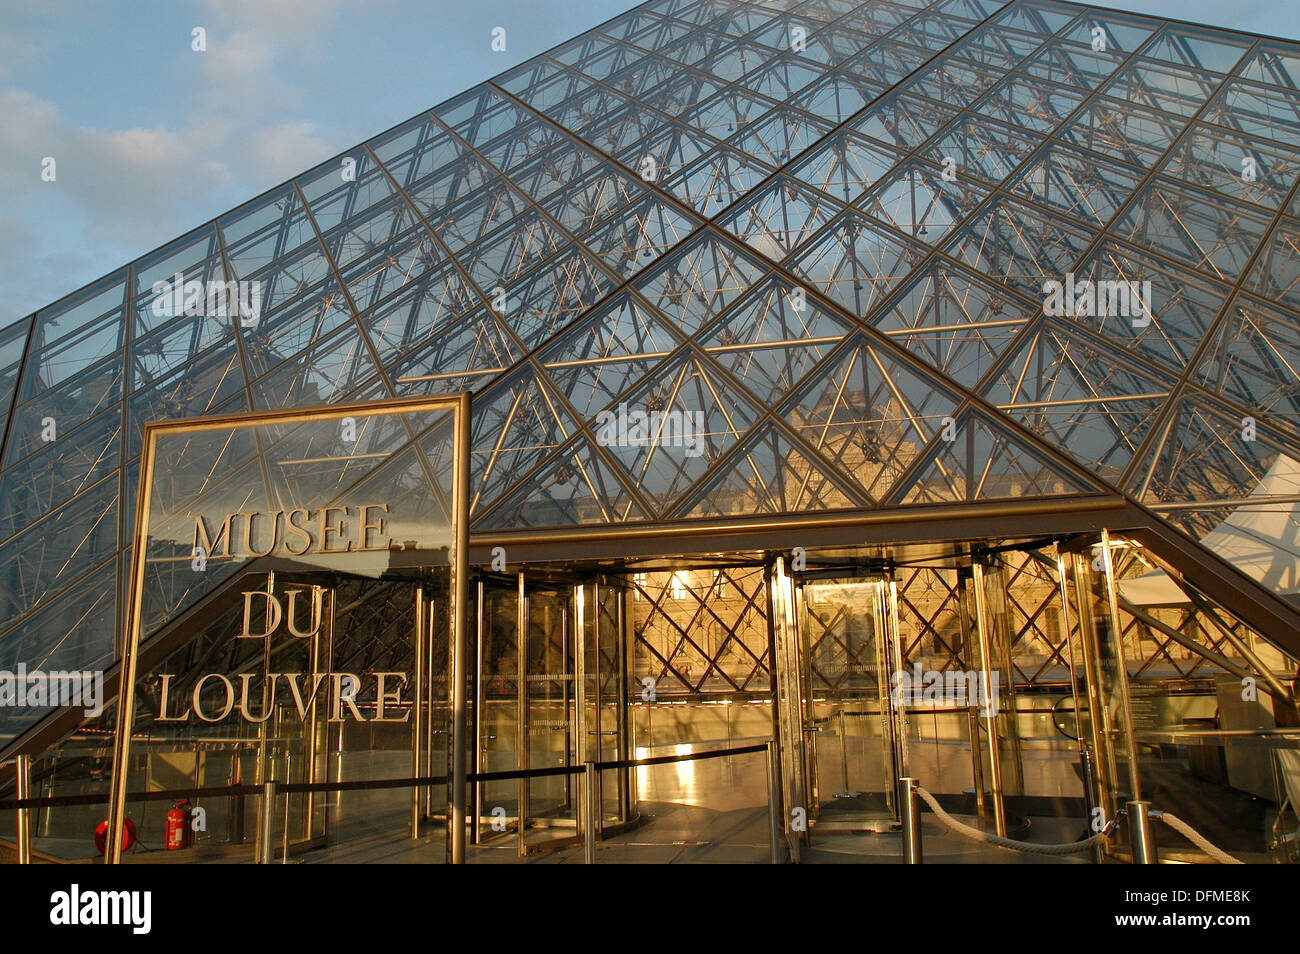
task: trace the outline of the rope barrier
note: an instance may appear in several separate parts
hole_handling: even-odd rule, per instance
[[[953,831],[965,837],[1013,850],[1046,855],[1061,855],[1087,851],[1110,834],[1114,823],[1101,832],[1081,841],[1064,844],[1041,844],[1019,841],[983,831],[958,821],[943,809],[933,794],[916,784],[913,791],[924,800],[941,822]],[[1170,812],[1151,810],[1148,815],[1163,821],[1194,844],[1219,864],[1245,864],[1216,846],[1185,822]]]
[[[1019,841],[976,829],[956,820],[941,807],[934,795],[917,785],[913,789],[929,806],[936,816],[953,831],[968,838],[981,841],[1013,850],[1046,855],[1062,855],[1089,851],[1096,843],[1109,836],[1110,828],[1081,841],[1063,844],[1041,844]]]
[[[1163,821],[1176,831],[1180,833],[1217,862],[1223,864],[1243,864],[1245,863],[1215,846],[1189,825],[1170,812],[1152,810],[1149,815]]]

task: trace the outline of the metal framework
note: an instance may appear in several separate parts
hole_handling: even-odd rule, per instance
[[[1107,497],[1129,502],[1128,514],[1203,537],[1244,505],[1293,510],[1300,488],[1283,495],[1266,478],[1280,463],[1300,458],[1300,45],[1044,0],[653,0],[337,157],[0,332],[0,665],[105,666],[119,653],[142,427],[151,420],[473,391],[471,509],[474,534],[649,528],[737,518],[805,518],[1046,498]],[[1042,283],[1066,278],[1153,283],[1153,320],[1044,314]],[[623,405],[648,413],[682,411],[703,420],[702,453],[666,442],[601,443],[599,412]],[[187,311],[158,292],[178,274],[184,282],[258,283],[260,314],[236,315],[229,294]],[[1033,599],[1020,607],[1025,637],[1044,643],[1044,666],[1060,664],[1060,645]],[[1211,553],[1188,541],[1188,558],[1222,570]],[[934,616],[906,607],[934,638]]]

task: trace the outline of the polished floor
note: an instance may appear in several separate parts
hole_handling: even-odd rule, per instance
[[[765,756],[758,753],[645,767],[634,770],[638,824],[597,843],[597,863],[767,863],[770,857]],[[816,737],[821,812],[800,855],[804,863],[901,863],[901,836],[881,810],[888,779],[878,739],[853,732],[851,719],[847,736],[831,721]],[[285,855],[278,809],[275,858],[293,863],[442,863],[446,857],[445,823],[426,820],[419,838],[410,837],[410,789],[338,792],[320,797],[329,814],[327,847]],[[1221,847],[1246,861],[1272,861],[1264,850],[1276,809],[1271,802],[1198,777],[1189,770],[1186,754],[1151,749],[1140,762],[1145,796],[1158,808],[1174,812]],[[1014,836],[1036,843],[1073,843],[1083,832],[1083,810],[1076,755],[1071,744],[1043,734],[1021,740],[1026,822]],[[676,755],[765,741],[770,709],[755,707],[656,711],[654,724],[641,724],[637,757]],[[583,863],[584,853],[571,818],[579,789],[575,779],[566,792],[563,780],[535,780],[530,799],[535,815],[550,807],[558,822],[526,831],[528,856],[520,858],[517,832],[485,830],[480,843],[468,846],[468,862],[478,864]],[[908,753],[912,773],[954,816],[978,825],[971,788],[971,752],[967,740],[940,738],[915,723]],[[923,850],[927,863],[1088,863],[1087,855],[1043,856],[992,847],[955,834],[927,809],[922,814]],[[186,858],[158,850],[157,838],[166,802],[139,805],[142,842],[125,860],[132,863],[191,860],[212,863],[247,861],[250,850],[200,851]],[[343,780],[398,778],[410,773],[410,754],[394,750],[352,750],[342,756]],[[38,837],[36,851],[71,861],[90,861],[86,839]],[[517,782],[485,787],[484,807],[511,818],[516,814]],[[1180,836],[1161,826],[1156,832],[1163,860],[1203,861]],[[709,729],[707,743],[684,741],[689,729]],[[446,804],[446,789],[439,786],[430,793],[433,806]],[[258,812],[255,796],[247,807],[250,824]]]
[[[766,863],[769,859],[766,771],[762,754],[757,754],[649,767],[636,770],[641,825],[597,844],[597,863]],[[343,793],[333,807],[331,846],[289,860],[310,863],[439,863],[445,858],[445,836],[441,825],[433,825],[417,840],[409,836],[409,797],[405,792]],[[949,831],[932,813],[923,813],[923,843],[926,862],[999,864],[1088,863],[1086,855],[1049,856],[1021,853],[974,842]],[[876,833],[830,831],[814,826],[801,860],[805,863],[901,863],[901,837],[895,830]],[[517,834],[508,831],[469,847],[469,864],[559,864],[584,862],[583,846],[576,844],[519,858]],[[1042,843],[1073,842],[1082,831],[1082,817],[1031,816],[1026,840]],[[564,837],[568,832],[553,829],[549,832],[529,832],[529,846],[540,846],[550,837]],[[656,755],[678,750],[676,745],[652,752]],[[969,813],[961,820],[977,823]],[[1058,768],[1069,773],[1068,762]],[[733,739],[738,746],[750,740]]]

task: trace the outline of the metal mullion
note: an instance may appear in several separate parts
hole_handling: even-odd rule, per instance
[[[996,407],[979,395],[977,391],[959,383],[915,356],[910,351],[898,345],[872,325],[856,317],[813,287],[808,287],[807,293],[818,300],[820,306],[828,308],[840,316],[849,318],[854,325],[865,332],[870,341],[887,343],[885,350],[892,355],[902,358],[905,365],[917,369],[925,377],[938,376],[955,394],[964,399],[962,403],[972,403],[989,411],[997,411]],[[1022,431],[1022,439],[1028,436],[1030,445],[1041,451],[1047,451],[1048,459],[1057,460],[1060,455],[1054,448],[1043,443],[1038,436],[1012,420],[1009,424],[1013,430]],[[884,297],[868,315],[880,314],[897,304],[908,288],[900,282],[900,286]],[[998,363],[1014,352],[1025,332],[1021,332],[1008,346]],[[999,293],[1008,292],[1011,298],[1021,298],[1020,293],[1008,287],[999,289]],[[1067,470],[1078,470],[1081,466],[1071,458],[1065,458],[1068,463]],[[963,272],[968,270],[964,263],[931,254],[936,258],[957,263]],[[927,267],[924,261],[909,274],[915,274]],[[988,379],[998,367],[996,363],[981,381]],[[995,413],[994,418],[1001,421],[1003,415]]]
[[[5,416],[3,427],[0,431],[0,463],[3,463],[7,451],[14,418],[20,403],[21,390],[34,350],[34,340],[40,314],[46,308],[27,315],[28,326],[22,351],[17,364],[12,401]],[[129,294],[129,287],[123,291]]]
[[[1297,87],[1284,85],[1280,82],[1252,78],[1233,72],[1228,79],[1240,81],[1251,87],[1257,87],[1268,91],[1293,95],[1298,92]],[[1280,42],[1293,47],[1297,44],[1295,40],[1285,40],[1277,41],[1270,37],[1259,35],[1246,35],[1253,39],[1262,38],[1267,42]],[[1234,68],[1234,71],[1243,65],[1240,61]],[[1300,82],[1300,75],[1295,78]],[[1215,27],[1216,30],[1227,29]],[[1280,52],[1278,51],[1264,51],[1260,52]],[[1288,55],[1282,52],[1283,56]]]
[[[1088,406],[1094,404],[1104,405],[1115,402],[1142,397],[1142,395],[1129,395],[1125,398],[1108,398],[1099,394],[1092,382],[1075,360],[1062,348],[1062,353],[1091,394],[1090,398],[1069,402],[1070,404]],[[1126,434],[1120,430],[1109,410],[1103,407],[1106,411],[1107,421],[1112,430],[1118,431],[1118,443],[1126,443]],[[1054,337],[1057,333],[1052,323],[1045,319],[1036,324],[1041,328],[1051,329]],[[1061,435],[1064,441],[1081,425],[1081,421],[1075,420],[1068,433]],[[1025,404],[1013,404],[1009,407],[1027,407],[1048,406],[1041,402],[1032,402]],[[1052,406],[1061,406],[1061,402],[1048,402]],[[1161,397],[1168,399],[1170,392],[1165,392]]]
[[[679,64],[685,69],[693,73],[710,82],[721,84],[724,88],[729,88],[734,92],[739,92],[773,104],[771,108],[754,119],[750,120],[747,125],[751,127],[760,123],[779,111],[788,111],[806,120],[810,119],[817,123],[828,123],[828,121],[808,112],[800,107],[789,101],[779,103],[764,94],[751,90],[746,87],[731,80],[714,76],[689,65],[683,64]],[[835,132],[847,127],[852,119],[856,116],[870,108],[878,100],[874,100],[866,104],[862,109],[846,118],[845,121],[839,124],[832,124],[832,128],[825,136],[811,144],[806,151],[810,151],[835,133]],[[821,70],[824,74],[836,68],[831,66],[825,66],[824,69],[822,64],[804,60],[790,51],[775,51],[775,58],[790,55],[795,56],[796,60],[809,63],[810,67],[814,66]],[[668,116],[648,104],[635,97],[629,97],[643,107],[659,115]],[[751,192],[757,192],[766,186],[772,177],[769,175],[756,186]],[[723,143],[730,144],[730,139],[735,137],[728,137],[727,140],[720,140],[706,133],[701,133],[710,139],[719,144]],[[923,69],[939,55],[936,53],[936,57],[932,57],[907,76],[910,76]],[[805,90],[820,81],[819,79],[813,79],[798,91]],[[899,84],[895,84],[895,87],[888,87],[885,92],[880,95],[882,97],[892,90],[896,89]],[[675,123],[682,121],[674,117],[667,117]],[[778,172],[785,166],[782,164],[774,167]],[[873,46],[883,41],[883,37],[872,44]],[[688,127],[695,132],[700,133],[701,131],[693,127]],[[745,154],[747,158],[755,159],[756,157]],[[621,165],[616,158],[611,160],[617,164]],[[961,38],[965,38],[965,34],[954,43],[959,42]],[[601,81],[592,79],[595,83],[601,83]],[[616,92],[618,92],[617,88],[611,87]],[[547,120],[553,122],[548,115]],[[900,27],[911,20],[904,22]],[[755,44],[761,46],[766,46],[763,44]],[[535,112],[541,112],[537,110],[532,110]],[[726,210],[725,205],[722,211]],[[736,133],[739,134],[739,128]],[[625,96],[628,94],[620,94]]]
[[[683,354],[687,356],[678,372],[667,403],[671,405],[677,399],[689,371],[691,360],[694,356],[694,351],[690,348],[688,343],[684,343],[675,351],[674,356]],[[639,475],[633,475],[639,486],[648,472],[650,462],[658,448],[657,444],[651,443],[645,459],[642,463]],[[664,368],[668,367],[668,362],[664,362],[659,368]],[[638,387],[645,382],[638,382],[633,388]],[[657,513],[664,512],[662,508],[656,508]]]
[[[1290,360],[1281,352],[1260,326],[1259,322],[1255,321],[1253,317],[1248,320],[1249,324],[1264,342],[1267,347],[1267,352],[1288,371],[1295,377],[1300,378],[1300,373]]]
[[[1164,328],[1162,324],[1159,328],[1160,338],[1171,351],[1176,354],[1182,354],[1176,343],[1175,338]],[[1136,357],[1140,358],[1142,363],[1152,367],[1156,367],[1160,364],[1143,353],[1132,349],[1124,349]],[[1118,267],[1118,272],[1121,278],[1127,281],[1126,270],[1122,267]],[[1113,256],[1108,255],[1104,257],[1115,264]],[[1089,327],[1087,330],[1091,335],[1094,331]],[[1096,332],[1095,336],[1100,337],[1100,333]],[[1182,306],[1188,310],[1187,306]]]
[[[395,399],[397,395],[382,361],[361,320],[360,314],[314,216],[309,208],[297,180],[292,180],[292,187],[301,202],[331,273],[349,309],[349,316],[371,360],[388,397]],[[402,414],[401,424],[407,438],[407,445],[411,448],[430,489],[446,512],[454,512],[454,508],[446,498],[441,485],[433,473],[409,421]],[[399,193],[401,202],[413,212],[417,212],[403,193]],[[377,158],[363,143],[362,149],[378,164]],[[379,163],[391,182],[395,182],[390,173]],[[265,469],[264,455],[259,454],[259,463]]]
[[[307,206],[305,197],[295,179],[291,185],[303,204],[306,215],[321,249],[322,254],[329,266],[330,272],[344,298],[349,310],[349,317],[381,378],[388,397],[393,398],[397,396],[387,375],[383,364],[360,319],[361,313],[358,309],[325,240],[314,215]],[[437,485],[430,475],[431,485]],[[405,203],[407,198],[403,195],[401,200]],[[367,154],[373,156],[367,148]]]
[[[393,174],[366,144],[365,151],[383,172],[390,184],[415,216],[440,253],[456,272],[464,286],[486,306],[489,298],[478,285],[436,231],[422,212]],[[511,342],[519,351],[521,355],[527,355],[529,350],[511,327],[497,320],[495,311],[488,306],[495,322],[504,331]],[[455,136],[461,143],[465,142],[437,117],[433,117],[433,121],[443,131]],[[514,191],[522,193],[507,176],[497,170],[498,176]],[[522,356],[506,369],[507,373],[523,363]],[[489,187],[490,182],[470,193],[471,195]],[[496,170],[495,166],[488,162],[488,168]],[[475,152],[475,157],[483,161],[481,155]],[[438,262],[434,267],[441,267],[445,262]],[[381,362],[380,371],[385,371]]]
[[[71,498],[54,511],[39,515],[34,523],[17,531],[3,542],[7,543],[16,539],[36,525],[42,520],[51,516],[96,488],[104,484],[112,478],[112,474],[106,474],[75,496]],[[47,595],[16,616],[14,622],[28,617],[36,610],[51,605],[51,596]],[[82,578],[99,568],[110,558],[116,559],[122,549],[115,545],[112,555],[104,557],[89,570],[82,574]],[[67,591],[70,584],[66,584],[62,587],[56,588],[52,591],[57,594]],[[26,559],[23,564],[29,564],[32,560]],[[62,565],[66,566],[68,561]],[[97,526],[99,521],[95,521]]]
[[[547,453],[545,457],[510,484],[499,494],[490,507],[475,519],[483,519],[518,489],[528,483],[531,476],[549,463],[575,435],[582,435],[593,448],[599,447],[594,440],[581,415],[573,413],[572,416],[579,426],[572,434],[566,435],[563,443]],[[653,515],[658,509],[647,506],[640,495],[639,486],[629,494],[647,516]],[[540,366],[531,352],[521,363],[526,362],[529,368],[535,372]],[[670,359],[689,349],[686,342],[682,341],[669,354]],[[617,396],[621,396],[639,387],[651,378],[647,376],[633,384]],[[551,385],[555,392],[552,397],[563,402],[566,409],[571,407],[557,388]],[[509,422],[507,422],[494,454],[498,452]],[[662,369],[669,362],[666,360],[656,365],[656,370]],[[627,490],[628,486],[620,480],[620,486]],[[615,468],[616,473],[625,469],[620,466]],[[521,394],[516,403],[522,398]]]
[[[1183,141],[1200,115],[1218,95],[1217,91],[1209,96],[1196,115],[1186,120],[1182,129],[1166,150],[1161,160],[1154,162],[1141,181],[1137,183],[1126,202],[1122,204],[1108,221],[1100,226],[1090,226],[1088,230],[1097,234],[1076,260],[1085,262],[1107,238],[1114,240],[1119,238],[1107,231],[1125,215],[1148,183],[1154,180],[1158,169]],[[1017,350],[1030,331],[1031,325],[1027,323],[1026,328],[1009,343],[1002,355],[998,355],[986,375],[975,385],[976,389],[995,378],[1002,370],[1005,363]],[[964,221],[969,222],[978,216],[983,208],[992,206],[994,198],[1001,196],[1024,202],[1022,197],[1006,189],[1007,179],[994,185],[988,197],[972,209]],[[1065,128],[1095,102],[1105,98],[1101,94],[1104,84],[1084,97],[1071,112],[1065,115],[1052,129],[1057,130]],[[1045,156],[1056,141],[1050,133],[1018,163],[1017,170],[1028,168],[1032,163]],[[927,142],[931,141],[950,129],[966,113],[983,116],[975,112],[975,107],[983,102],[1001,85],[1001,81],[960,112],[947,126],[937,131]],[[1139,56],[1135,50],[1110,74],[1112,78],[1128,68]],[[1202,345],[1210,338],[1220,318],[1208,330]],[[1046,46],[1046,42],[1024,59],[1034,56]],[[1144,448],[1139,446],[1134,455],[1135,462]],[[1120,479],[1121,487],[1130,475],[1126,472]],[[913,270],[913,274],[926,266],[924,261]],[[1031,201],[1027,203],[1031,208],[1038,208],[1038,203]],[[1189,368],[1193,367],[1200,351],[1189,363]],[[887,304],[883,301],[874,313],[878,313]],[[1253,263],[1247,265],[1242,275],[1247,275]],[[1157,253],[1156,257],[1172,261]],[[1070,216],[1062,216],[1067,221],[1072,221]],[[1243,59],[1251,53],[1248,49]],[[943,258],[949,258],[945,253],[941,253]]]
[[[134,336],[135,295],[134,291],[136,262],[127,265],[125,280],[125,301],[123,307],[123,370],[119,427],[118,501],[118,528],[116,544],[114,549],[116,566],[114,595],[115,625],[111,658],[120,659],[123,648],[120,644],[120,638],[125,632],[126,601],[122,598],[129,575],[123,569],[132,546],[127,540],[135,534],[126,526],[126,508],[122,502],[129,500],[127,482],[129,434],[129,410],[132,393],[132,367]],[[23,382],[21,372],[16,379],[14,398],[7,418],[12,419],[18,404],[18,390]],[[4,460],[5,441],[0,441],[0,461]],[[37,326],[33,316],[29,338]],[[3,438],[7,441],[9,427],[7,422]],[[78,489],[77,494],[86,489],[84,484]],[[214,227],[214,237],[218,230]]]
[[[1114,343],[1092,328],[1082,325],[1065,324],[1063,321],[1042,317],[1041,321],[1029,320],[1039,326],[1081,341],[1099,350],[1106,351],[1114,348]],[[1157,363],[1140,352],[1125,348],[1120,354],[1118,363],[1122,369],[1131,373],[1142,374],[1158,382],[1175,377],[1176,373],[1163,365]],[[1165,394],[1171,393],[1176,383],[1176,379]],[[1116,399],[1098,397],[1099,401]],[[1115,361],[1115,356],[1111,355],[1110,360]]]
[[[725,419],[727,426],[736,436],[737,445],[744,443],[745,438],[748,434],[757,432],[758,421],[744,432],[738,430],[727,408],[726,403],[719,394],[713,382],[706,375],[704,381],[712,397],[715,404]],[[759,482],[765,486],[762,473],[754,463],[751,454],[746,450],[745,457]],[[766,405],[759,403],[759,407],[765,410],[769,410]],[[698,356],[692,348],[693,355],[698,361]],[[766,417],[765,413],[760,415],[760,420]]]
[[[709,660],[711,655],[690,636],[705,608],[702,600],[691,614],[690,618],[684,627],[677,624],[676,621],[664,614],[669,623],[682,635],[671,655],[676,655],[677,649],[686,644],[694,648],[702,658]],[[700,692],[708,671],[706,667],[705,673],[701,675],[698,682],[690,688],[692,692]],[[719,672],[731,684],[733,689],[739,691],[740,687],[729,675]],[[668,592],[670,587],[666,586],[664,592]]]
[[[21,624],[25,622],[35,613],[52,605],[65,595],[76,591],[96,573],[100,571],[109,560],[119,561],[121,550],[110,555],[106,556],[76,577],[70,580],[61,587],[54,590],[27,610],[7,621],[0,630],[0,639],[18,631]],[[115,603],[120,596],[120,591],[115,591],[112,595]]]
[[[882,506],[897,505],[897,499],[903,490],[909,488],[931,463],[938,463],[941,434],[941,430],[928,440],[919,450],[913,459],[884,491],[878,501]],[[968,397],[960,400],[949,416],[956,422],[961,420],[963,416],[971,414],[977,405]],[[947,469],[940,465],[942,474],[947,478]],[[969,500],[969,490],[963,500]]]
[[[514,100],[517,105],[536,115],[538,119],[578,145],[591,151],[616,166],[626,169],[617,159],[556,123],[550,117],[538,112],[505,90],[499,90],[502,94]],[[648,194],[656,195],[685,214],[689,220],[699,222],[704,216],[692,207],[665,190],[656,182],[647,183]],[[705,219],[704,223],[699,225],[679,241],[678,246],[685,246],[696,237],[707,230],[709,220]],[[757,192],[768,186],[780,172],[779,168],[773,173],[768,175],[750,191]],[[608,298],[621,291],[633,281],[629,277],[609,293]],[[723,235],[726,245],[732,244],[735,238],[728,233],[714,228],[714,233]],[[557,331],[547,342],[553,340],[563,332]],[[835,127],[824,139],[832,135],[840,127]],[[652,308],[653,313],[660,314],[658,309]],[[753,252],[762,259],[761,253]],[[727,211],[725,205],[721,211]]]
[[[596,264],[615,284],[600,300],[590,305],[584,305],[574,318],[532,349],[522,348],[524,356],[519,363],[529,362],[534,374],[544,378],[549,382],[549,377],[535,357],[542,347],[585,320],[592,310],[626,290],[638,304],[660,319],[664,318],[660,310],[652,306],[631,283],[631,278],[625,280],[600,257],[590,253],[580,239],[546,211],[532,196],[518,190],[529,207],[540,217],[561,233],[571,246],[588,254]],[[584,437],[597,455],[614,474],[620,484],[625,484],[617,475],[621,469],[596,441],[584,416],[578,413],[559,390],[552,386],[557,399],[577,424],[577,429]],[[625,489],[646,515],[655,512],[642,497],[638,488],[624,485]],[[444,128],[478,159],[495,168],[474,146],[462,138],[452,129],[444,124]],[[669,322],[670,328],[684,339],[688,337],[676,327],[675,322]],[[538,270],[557,256],[542,261],[534,270]],[[536,115],[560,129],[556,123],[541,114]],[[611,167],[623,168],[619,163],[609,160]],[[608,159],[603,153],[593,150],[604,159]],[[533,110],[520,102],[516,104]],[[502,94],[511,95],[502,89]],[[692,212],[691,219],[697,218]]]
[[[232,324],[231,329],[240,370],[243,377],[243,390],[247,408],[251,412],[258,408],[252,389],[254,377],[251,373],[243,340],[243,314],[235,315],[236,309],[228,308]],[[267,499],[273,501],[272,482],[265,458],[267,449],[263,442],[260,428],[253,428],[253,437],[258,450],[258,465]],[[213,230],[218,250],[221,267],[228,286],[235,273],[230,263],[221,225],[214,219]],[[302,197],[295,191],[298,201],[302,202]],[[192,361],[196,356],[191,355],[186,362]],[[264,316],[258,316],[258,324]]]
[[[518,105],[535,115],[558,130],[566,137],[584,146],[599,155],[620,165],[596,146],[587,142],[563,127],[558,126],[554,121],[532,109],[507,91],[497,88],[500,94],[514,101]],[[880,334],[875,330],[858,319],[829,298],[824,298],[816,288],[808,288],[807,291],[820,300],[823,307],[828,307],[832,312],[852,319],[853,324],[863,327],[867,327],[873,336]],[[1037,435],[1023,429],[1012,420],[1009,425],[1016,430],[1025,430],[1020,439],[1027,438],[1031,446],[1036,445],[1039,451],[1046,451],[1049,459],[1055,461],[1059,454],[1055,449],[1044,445]],[[665,198],[673,205],[684,211],[693,218],[697,216],[694,210],[680,201],[673,195],[665,190],[656,183],[649,183],[650,190]],[[727,233],[719,228],[710,219],[684,239],[682,244],[690,240],[696,234],[702,231],[707,231],[723,237],[729,246],[733,238]],[[854,118],[871,108],[873,104],[869,103],[856,113],[850,116],[826,133],[817,143],[824,142],[837,132],[847,128]],[[969,31],[952,44],[940,51],[908,75],[912,76],[928,67],[932,63],[959,43],[969,35]],[[906,355],[908,364],[912,363],[913,357],[909,352],[896,345],[891,341],[888,345],[888,350],[893,353]],[[978,211],[981,205],[988,205],[994,197],[1000,194],[999,188],[995,188],[983,202],[975,207],[968,218],[973,217]],[[957,385],[955,389],[960,394],[969,395],[968,400],[972,399],[978,404],[986,403],[976,395],[969,391],[963,386]],[[756,192],[769,185],[779,172],[778,170],[765,178],[750,191]],[[1021,162],[1021,166],[1035,158],[1036,151],[1042,151],[1051,140],[1044,140],[1035,152],[1031,152],[1027,158]],[[886,306],[891,296],[887,296],[872,313],[877,313]],[[1092,99],[1091,95],[1079,103],[1076,109],[1076,113],[1086,105]],[[1074,113],[1066,115],[1057,126],[1063,126],[1074,117]],[[924,258],[910,273],[914,274],[926,265]],[[1066,458],[1069,463],[1069,470],[1075,470],[1079,467],[1072,459]],[[924,365],[924,373],[929,374],[940,373],[926,365]],[[907,158],[916,156],[915,150],[910,150],[906,154]],[[761,259],[767,259],[760,252],[753,252],[754,256]],[[806,240],[805,245],[811,245],[816,235]],[[1047,45],[1051,38],[1049,37],[1040,45],[1039,49]],[[826,233],[834,220],[819,232]],[[912,244],[908,238],[906,248]],[[933,250],[929,253],[933,256],[937,250]],[[787,261],[791,257],[787,255],[783,262]],[[781,274],[789,274],[782,268]],[[1034,55],[1039,51],[1035,50],[1030,56]],[[1137,54],[1131,54],[1130,60]],[[1117,68],[1122,69],[1124,64]]]
[[[660,662],[662,669],[659,675],[663,676],[665,672],[670,673],[689,690],[690,684],[683,674],[672,665],[671,660],[683,643],[683,637],[678,639],[666,656],[657,649],[646,637],[644,634],[636,637],[636,642],[643,647]],[[673,620],[659,605],[657,600],[649,595],[643,588],[637,585],[637,589],[646,595],[651,603],[651,609],[647,617],[647,630],[656,613],[662,616],[669,625],[675,627]]]
[[[758,594],[758,588],[747,594],[745,603],[737,613],[735,625],[729,625],[708,605],[708,601],[697,593],[693,586],[687,590],[699,606],[692,619],[693,624],[700,610],[706,611],[728,635],[719,645],[716,652],[711,656],[706,656],[709,663],[701,677],[701,685],[711,671],[715,670],[735,688],[739,691],[743,690],[743,686],[737,685],[734,679],[724,672],[718,661],[729,642],[734,640],[745,649],[752,659],[759,659],[736,635],[735,630],[754,603],[755,598]],[[714,582],[707,585],[706,589],[711,591],[716,582],[716,577]]]
[[[1247,147],[1279,154],[1283,160],[1290,159],[1294,165],[1300,162],[1300,149],[1272,140],[1264,139],[1254,133],[1217,124],[1204,119],[1194,125],[1193,133],[1198,130],[1216,146],[1240,146],[1238,140],[1245,139]],[[1204,191],[1216,193],[1231,202],[1243,205],[1263,215],[1271,216],[1276,209],[1250,199],[1228,194],[1214,186],[1191,180],[1184,175],[1166,172],[1166,176],[1176,181]],[[1230,171],[1230,167],[1213,164],[1213,155],[1208,155],[1198,158],[1191,148],[1192,143],[1188,141],[1188,156],[1185,167],[1197,165],[1216,170]],[[1283,196],[1291,191],[1289,186]]]
[[[737,435],[736,448],[730,449],[709,465],[701,475],[671,501],[662,513],[671,513],[686,503],[693,488],[702,486],[735,457],[746,436],[757,432],[764,423],[771,422],[783,423],[775,412],[788,395],[771,404],[758,398],[752,391],[718,363],[694,346],[689,349],[696,360],[703,356],[710,371],[750,402],[760,412],[752,424],[743,433],[731,428]],[[824,474],[851,499],[870,502],[870,496],[860,492],[850,483],[844,480],[837,465],[824,459],[819,451],[792,428],[781,427],[778,431],[794,441],[814,464],[821,462]],[[807,381],[819,367],[830,367],[827,363],[831,355],[839,352],[841,346],[837,346],[804,377]],[[725,409],[725,405],[714,392],[714,398],[730,425],[731,420]],[[754,287],[765,283],[766,275]],[[846,339],[853,337],[851,331],[845,334]]]
[[[692,78],[722,86],[717,94],[711,94],[710,100],[731,93],[740,93],[767,105],[767,109],[759,114],[757,118],[746,120],[746,126],[753,126],[784,106],[762,93],[749,89],[724,78],[715,76],[692,66],[663,58],[667,62],[676,66],[681,70],[692,75]],[[716,145],[729,142],[733,136],[721,139],[695,126],[691,125],[679,117],[666,113],[635,95],[622,91],[608,82],[581,72],[581,67],[571,67],[595,85],[629,100],[631,105],[635,105],[646,112],[665,119],[665,126],[680,124],[712,141]],[[623,72],[629,72],[635,65],[635,63],[619,73],[611,76],[607,80],[614,80]],[[543,112],[530,104],[529,108],[535,112]],[[555,122],[546,112],[545,114],[548,120]],[[739,125],[735,135],[739,135],[741,131]],[[602,117],[597,122],[603,121],[608,117]],[[755,157],[745,154],[748,158],[755,159]],[[565,103],[577,97],[570,97]],[[625,107],[619,106],[620,111]]]
[[[1139,463],[1150,448],[1155,436],[1163,424],[1171,428],[1177,404],[1183,397],[1192,381],[1192,376],[1216,341],[1218,334],[1229,319],[1234,302],[1245,290],[1245,284],[1256,264],[1269,248],[1271,237],[1281,222],[1300,189],[1300,178],[1292,186],[1263,232],[1264,237],[1243,266],[1236,281],[1232,285],[1218,314],[1208,326],[1199,344],[1188,359],[1186,365],[1172,391],[1171,396],[1162,409],[1153,428],[1136,451],[1132,460],[1120,479],[1120,486],[1128,485],[1136,475]],[[1210,104],[1221,95],[1227,78],[1188,123],[1183,132],[1166,153],[1162,164],[1182,141]],[[1236,69],[1262,46],[1262,40],[1256,40],[1234,67]],[[1144,494],[1158,462],[1159,454],[1158,450],[1151,463],[1142,487]],[[1168,437],[1167,433],[1161,442],[1161,449]],[[1154,168],[1148,179],[1154,175]]]

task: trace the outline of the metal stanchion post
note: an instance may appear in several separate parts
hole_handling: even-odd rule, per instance
[[[903,838],[903,859],[905,864],[922,864],[921,820],[912,778],[903,776],[897,780],[897,794]]]
[[[276,783],[269,779],[263,785],[258,848],[258,862],[262,864],[268,864],[272,862],[274,814],[274,807]]]
[[[1133,854],[1133,864],[1158,864],[1158,859],[1154,831],[1149,814],[1151,803],[1143,801],[1129,801],[1127,805]]]
[[[32,836],[31,821],[31,809],[21,808],[17,810],[17,852],[19,864],[30,864]],[[16,797],[21,799],[30,798],[30,757],[26,755],[18,755],[16,761]]]
[[[595,762],[589,759],[585,763],[584,786],[585,863],[596,864],[596,833],[599,823],[596,800],[596,792],[597,788]]]
[[[770,861],[773,865],[781,863],[781,836],[780,801],[778,783],[776,740],[767,740],[766,745],[766,769],[768,788],[768,800]]]
[[[287,864],[290,835],[290,805],[291,793],[285,792],[284,826],[282,840],[282,864]]]
[[[1084,796],[1086,825],[1090,834],[1095,834],[1093,828],[1097,805],[1095,779],[1095,770],[1092,752],[1085,750],[1080,753],[1081,776]],[[1090,860],[1094,863],[1100,863],[1101,857],[1101,848],[1099,842],[1088,852]]]

